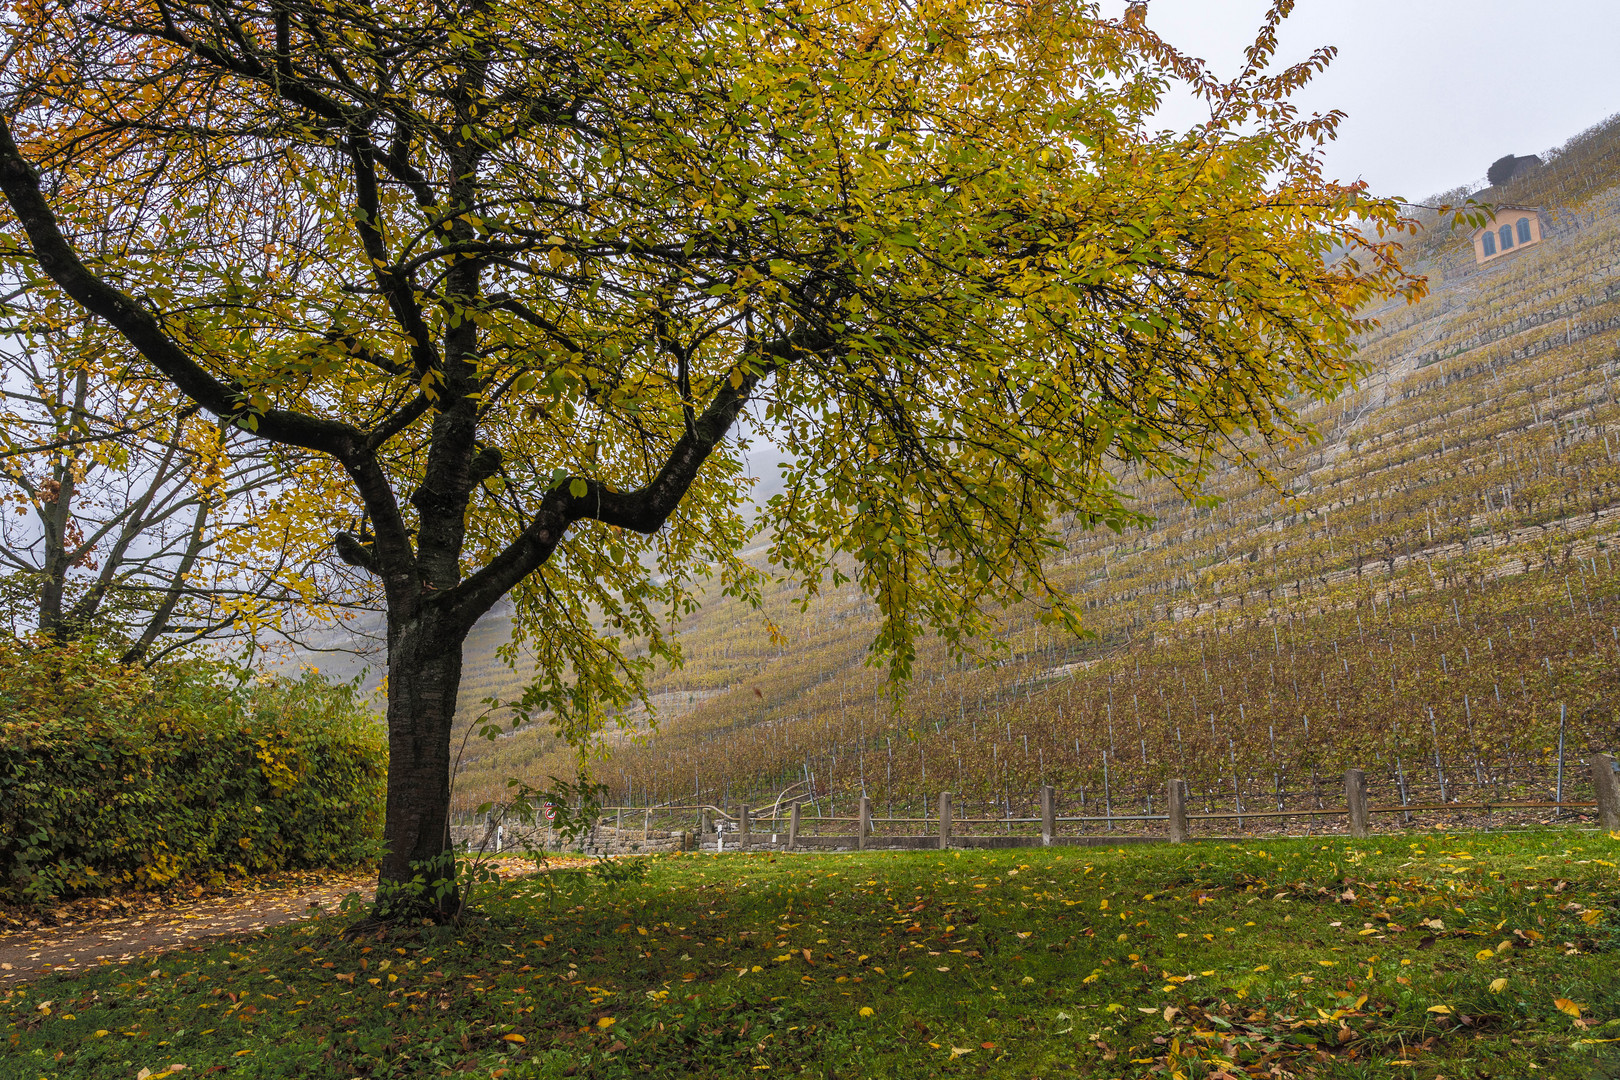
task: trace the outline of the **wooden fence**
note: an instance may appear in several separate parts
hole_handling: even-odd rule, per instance
[[[1593,754],[1590,763],[1595,799],[1588,801],[1490,801],[1371,805],[1364,770],[1351,769],[1344,775],[1344,805],[1325,808],[1199,812],[1188,810],[1188,786],[1179,778],[1168,782],[1165,814],[1060,815],[1058,793],[1051,785],[1039,789],[1039,816],[979,818],[954,815],[955,798],[951,792],[940,792],[934,817],[874,816],[870,798],[860,797],[855,816],[813,816],[805,813],[803,800],[791,803],[783,823],[780,804],[766,817],[746,805],[727,810],[711,805],[605,808],[598,827],[611,828],[619,838],[639,830],[648,839],[676,834],[676,825],[694,824],[689,845],[722,850],[826,848],[897,849],[1048,846],[1054,844],[1107,845],[1148,842],[1181,843],[1193,838],[1195,823],[1298,818],[1348,818],[1348,835],[1359,839],[1372,835],[1372,814],[1401,814],[1409,821],[1412,814],[1428,812],[1540,810],[1595,810],[1601,828],[1620,831],[1620,784],[1613,755]],[[1110,830],[1123,823],[1160,824],[1163,831],[1091,834],[1067,826],[1103,826]],[[1000,835],[981,831],[986,827],[1003,829]]]

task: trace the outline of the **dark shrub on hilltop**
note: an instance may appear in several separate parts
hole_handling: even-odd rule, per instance
[[[376,719],[347,687],[332,687],[314,676],[241,683],[221,666],[191,660],[145,668],[119,665],[89,643],[42,649],[7,639],[0,642],[0,900],[33,904],[127,887],[151,888],[223,874],[353,863],[376,857],[380,835],[387,747]]]

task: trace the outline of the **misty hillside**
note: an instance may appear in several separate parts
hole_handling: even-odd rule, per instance
[[[953,663],[933,647],[899,711],[891,711],[880,673],[866,665],[874,611],[851,586],[828,592],[799,615],[787,584],[767,588],[765,613],[786,631],[788,646],[771,646],[760,614],[716,596],[680,627],[687,663],[652,682],[659,729],[636,740],[619,735],[595,771],[623,801],[731,801],[812,778],[818,793],[866,790],[882,802],[916,803],[943,783],[995,803],[1023,797],[1043,780],[1096,789],[1107,750],[1114,791],[1149,793],[1175,772],[1210,790],[1308,783],[1348,764],[1407,770],[1416,759],[1434,780],[1451,770],[1471,784],[1535,784],[1563,703],[1580,747],[1614,744],[1617,581],[1609,554],[1620,524],[1620,403],[1620,121],[1610,121],[1541,156],[1546,164],[1472,195],[1481,202],[1542,207],[1545,242],[1476,267],[1466,230],[1436,220],[1408,245],[1432,289],[1423,302],[1376,311],[1381,327],[1363,342],[1368,374],[1354,393],[1306,411],[1322,438],[1276,459],[1284,492],[1233,469],[1215,478],[1220,506],[1195,510],[1163,483],[1137,482],[1132,491],[1157,524],[1124,534],[1072,531],[1054,575],[1084,596],[1093,636],[1079,641],[1041,629],[1029,611],[1009,611],[1001,636],[1008,653],[994,666]],[[544,732],[524,731],[490,742],[468,739],[455,789],[462,810],[504,793],[506,776],[571,772],[571,761]],[[522,680],[493,655],[507,624],[489,618],[468,642],[463,715],[515,693]]]

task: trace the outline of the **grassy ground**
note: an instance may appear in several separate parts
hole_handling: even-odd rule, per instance
[[[579,873],[509,883],[479,901],[488,919],[350,945],[332,919],[70,978],[48,978],[0,997],[5,1036],[0,1078],[130,1078],[183,1063],[186,1076],[276,1077],[473,1075],[511,1078],[806,1074],[817,1077],[1005,1076],[1010,1077],[1620,1077],[1620,838],[1553,831],[1520,835],[1412,836],[1366,842],[1289,840],[1136,848],[797,856],[679,856],[650,859],[644,880],[613,883]]]

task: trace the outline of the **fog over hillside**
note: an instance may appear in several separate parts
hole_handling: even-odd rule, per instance
[[[798,780],[834,797],[864,790],[887,803],[920,806],[941,783],[1003,811],[1047,780],[1082,793],[1107,786],[1114,801],[1146,800],[1172,770],[1229,799],[1253,786],[1292,798],[1347,764],[1389,771],[1389,782],[1536,786],[1551,782],[1546,760],[1563,704],[1571,753],[1615,744],[1620,628],[1609,608],[1620,589],[1610,553],[1620,538],[1620,196],[1620,126],[1611,121],[1548,152],[1502,187],[1471,192],[1480,202],[1541,207],[1545,241],[1480,267],[1463,229],[1437,220],[1408,246],[1431,281],[1427,300],[1375,312],[1383,324],[1362,343],[1367,374],[1352,393],[1306,411],[1322,438],[1272,458],[1280,489],[1233,468],[1215,477],[1219,506],[1194,509],[1163,484],[1125,478],[1156,524],[1120,535],[1072,529],[1054,576],[1085,597],[1092,637],[1068,639],[1041,628],[1027,608],[1006,613],[995,663],[955,662],[931,643],[897,711],[865,651],[876,626],[871,604],[852,586],[829,590],[800,614],[788,582],[768,585],[763,614],[716,595],[679,626],[687,664],[652,680],[657,733],[637,714],[593,767],[619,800],[762,799]],[[504,794],[506,777],[571,773],[573,759],[541,728],[466,742],[455,791],[461,808]],[[509,608],[485,618],[467,645],[462,724],[519,691],[524,679],[493,655],[510,631]],[[756,448],[749,463],[768,498],[777,464]],[[323,670],[352,676],[356,663],[319,657]],[[786,632],[786,646],[769,642],[766,616]]]

